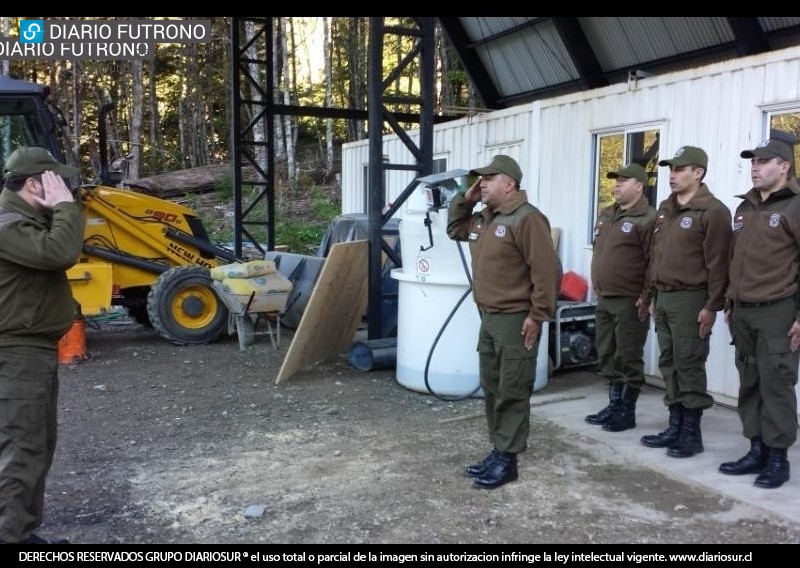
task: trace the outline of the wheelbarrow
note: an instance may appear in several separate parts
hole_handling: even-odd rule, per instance
[[[285,309],[292,286],[291,282],[278,272],[251,278],[227,278],[223,280],[212,280],[212,284],[229,311],[228,330],[229,335],[237,334],[240,350],[244,351],[255,342],[255,338],[260,335],[268,335],[274,348],[280,347],[281,331],[281,316]]]

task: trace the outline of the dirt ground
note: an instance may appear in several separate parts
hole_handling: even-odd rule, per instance
[[[262,337],[247,352],[240,352],[236,336],[202,347],[178,347],[157,336],[152,330],[124,321],[111,321],[87,330],[88,360],[61,367],[59,446],[49,479],[43,537],[66,537],[73,543],[100,544],[418,543],[505,544],[528,543],[800,543],[800,528],[721,495],[681,483],[632,463],[606,449],[533,414],[529,450],[520,457],[520,480],[493,491],[473,489],[462,468],[488,451],[481,399],[449,402],[404,388],[394,379],[394,370],[363,372],[350,365],[345,356],[300,373],[278,386],[274,381],[293,334],[287,329],[277,351]],[[598,380],[590,372],[564,372],[553,376],[547,390],[569,381]]]

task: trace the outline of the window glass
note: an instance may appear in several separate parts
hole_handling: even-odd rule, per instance
[[[40,115],[32,98],[17,99],[13,98],[6,98],[0,102],[0,162],[5,163],[5,161],[15,149],[24,146],[43,146],[51,149],[44,137],[39,119]]]
[[[657,166],[659,159],[659,148],[660,132],[658,128],[644,128],[640,129],[629,129],[595,135],[595,167],[594,172],[595,188],[589,232],[589,243],[592,238],[594,223],[600,210],[614,203],[613,190],[616,182],[605,175],[610,171],[617,170],[629,163],[637,163],[643,166],[648,174],[648,180],[644,191],[645,197],[653,206],[657,205]]]
[[[789,111],[775,112],[769,116],[769,125],[770,131],[777,130],[793,134],[800,139],[800,110],[787,110]],[[800,155],[800,145],[795,143],[794,149],[795,165]],[[764,135],[764,140],[772,136],[768,133]]]

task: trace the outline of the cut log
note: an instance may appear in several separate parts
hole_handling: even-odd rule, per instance
[[[218,164],[202,166],[169,172],[132,180],[123,180],[121,186],[135,191],[164,198],[176,197],[192,193],[203,193],[212,191],[222,184],[227,183],[232,183],[233,175],[231,163]],[[251,183],[260,179],[254,167],[244,167],[243,172],[243,183]]]

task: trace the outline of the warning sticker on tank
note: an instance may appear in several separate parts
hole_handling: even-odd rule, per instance
[[[430,275],[431,271],[431,262],[429,257],[419,256],[417,260],[417,279],[420,281],[425,282]]]

